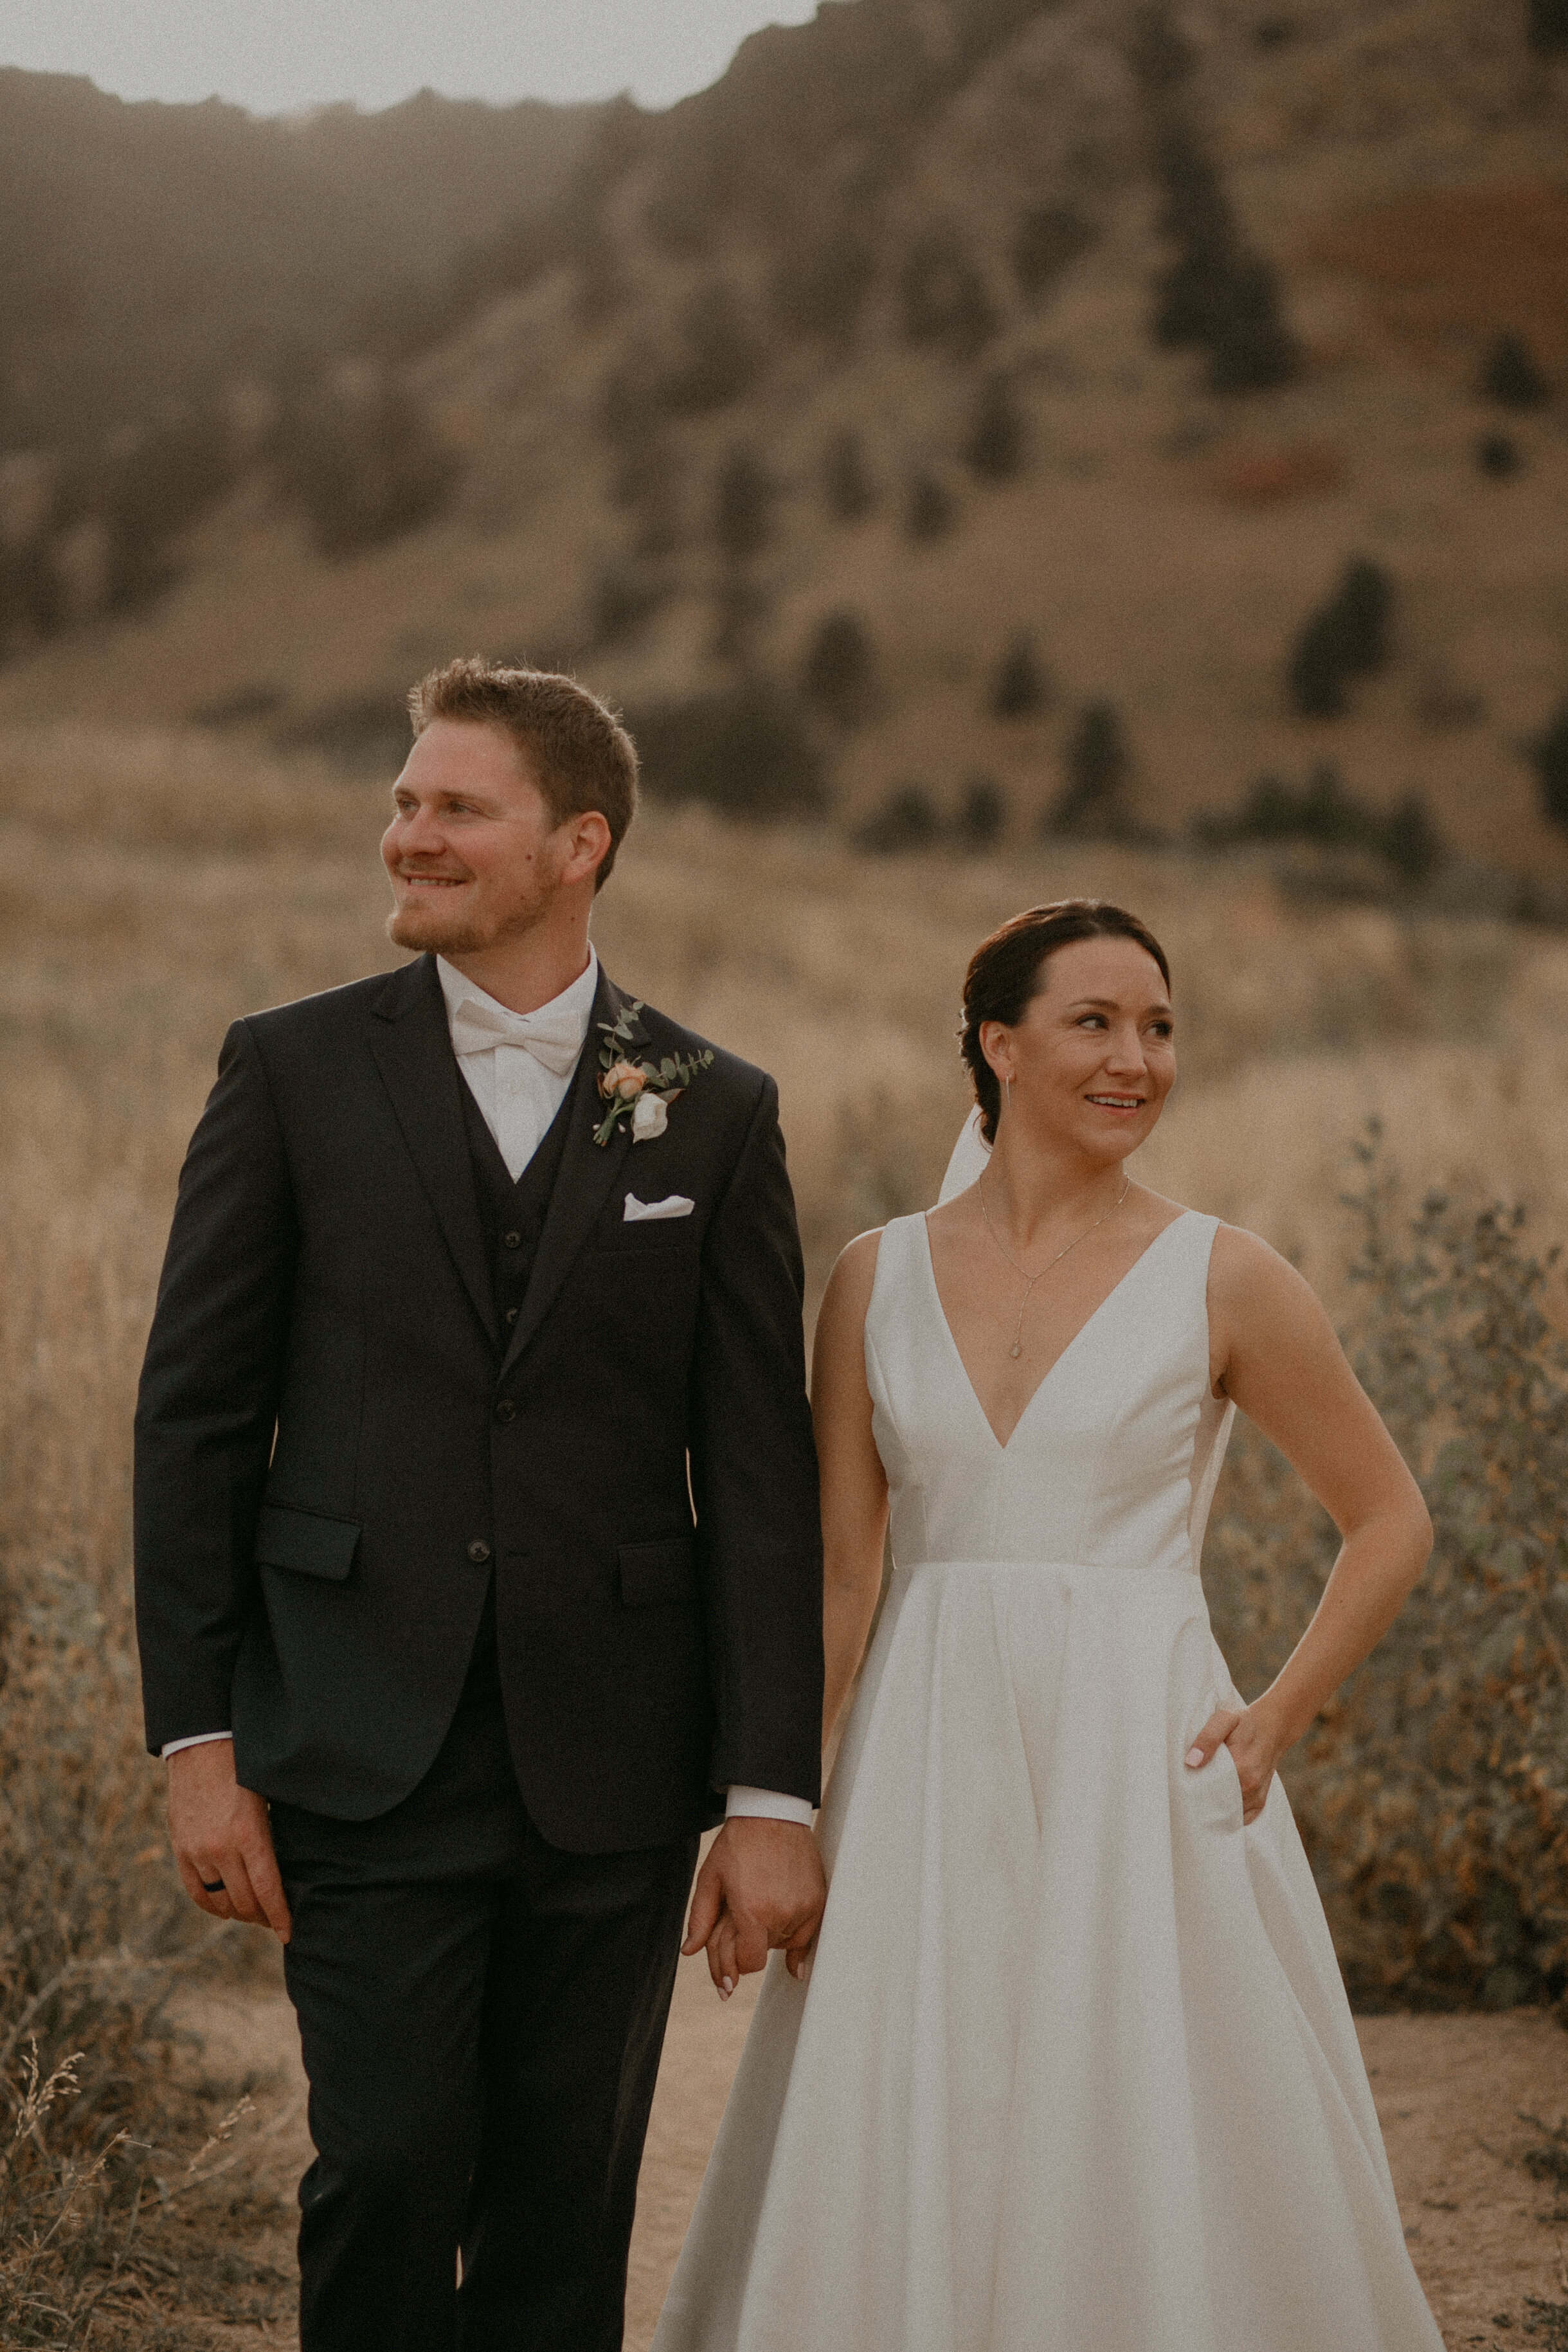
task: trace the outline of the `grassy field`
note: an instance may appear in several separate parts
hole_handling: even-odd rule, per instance
[[[128,1459],[131,1400],[181,1156],[231,1017],[392,963],[376,845],[385,793],[309,767],[261,767],[200,737],[67,729],[1,734],[0,1055],[7,1116],[0,1131],[0,1539],[6,1620],[0,2042],[12,2077],[35,2032],[46,2066],[83,2047],[82,2090],[54,2173],[147,2108],[162,2063],[148,2011],[193,1945],[160,1841],[158,1777],[141,1761],[128,1622]],[[1568,1155],[1560,1118],[1568,1071],[1568,939],[1480,920],[1416,919],[1284,893],[1265,864],[1072,846],[994,860],[865,859],[828,837],[725,831],[715,819],[651,813],[640,821],[597,919],[599,949],[620,982],[777,1072],[815,1301],[836,1250],[859,1229],[932,1200],[967,1103],[953,1039],[961,975],[972,945],[1007,912],[1046,898],[1086,890],[1130,903],[1166,938],[1175,970],[1182,1081],[1139,1172],[1188,1203],[1249,1224],[1297,1257],[1340,1312],[1354,1306],[1344,1273],[1354,1242],[1338,1197],[1355,1174],[1350,1146],[1374,1114],[1411,1199],[1438,1186],[1476,1205],[1497,1194],[1526,1202],[1537,1243],[1568,1232]],[[1321,1573],[1321,1530],[1263,1455],[1244,1451],[1220,1513],[1222,1593],[1246,1654],[1265,1664]],[[1387,1760],[1353,1713],[1306,1769],[1306,1817],[1322,1784],[1320,1834],[1346,1933],[1369,1935],[1366,1983],[1398,1989],[1389,1936],[1364,1927],[1382,1879],[1368,1841],[1409,1848],[1412,1824],[1366,1791]],[[1542,1799],[1542,1852],[1562,1845],[1562,1818]],[[1269,1598],[1270,1538],[1290,1571]]]

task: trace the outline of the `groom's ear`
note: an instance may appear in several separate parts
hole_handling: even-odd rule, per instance
[[[601,870],[613,842],[609,821],[597,810],[585,810],[567,818],[558,829],[563,839],[565,854],[559,878],[563,886],[574,886],[593,877],[596,890],[602,877]]]

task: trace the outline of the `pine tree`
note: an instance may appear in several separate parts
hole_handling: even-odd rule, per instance
[[[846,610],[826,614],[813,636],[803,667],[801,688],[806,698],[847,727],[856,725],[871,715],[875,698],[875,657],[870,636],[857,615]]]
[[[1551,56],[1568,48],[1568,0],[1529,0],[1527,35],[1530,46],[1539,55]]]
[[[1048,683],[1039,662],[1031,635],[1024,629],[1016,634],[1004,655],[992,688],[988,704],[994,717],[1009,719],[1033,715],[1046,706],[1049,699]]]
[[[1158,111],[1155,160],[1163,196],[1158,224],[1176,254],[1156,278],[1153,331],[1156,341],[1173,347],[1196,346],[1207,352],[1208,383],[1218,392],[1239,394],[1272,387],[1289,381],[1300,369],[1300,350],[1282,316],[1277,274],[1269,262],[1245,246],[1218,169],[1186,114],[1167,103]]]
[[[856,520],[870,511],[876,502],[875,488],[867,467],[860,436],[852,426],[833,436],[824,449],[822,471],[823,488],[830,513],[841,521]]]
[[[1564,700],[1541,734],[1526,747],[1529,757],[1536,771],[1543,813],[1552,823],[1568,831],[1568,700]]]
[[[1004,832],[1007,810],[1006,798],[999,785],[992,778],[976,775],[967,782],[953,835],[960,848],[977,854],[994,845]]]
[[[1545,405],[1552,397],[1552,385],[1539,366],[1528,341],[1518,333],[1505,332],[1496,337],[1483,362],[1479,387],[1482,396],[1511,409],[1529,409]]]
[[[1377,562],[1361,557],[1348,563],[1334,595],[1307,620],[1291,655],[1287,674],[1290,697],[1297,712],[1306,717],[1337,717],[1347,709],[1350,680],[1381,671],[1389,659],[1394,585]]]
[[[1083,838],[1124,838],[1132,829],[1124,797],[1131,762],[1119,716],[1111,703],[1098,699],[1083,707],[1065,751],[1065,784],[1049,814],[1047,830],[1053,835]]]
[[[919,471],[911,478],[908,488],[905,519],[906,534],[915,542],[925,543],[943,538],[954,528],[955,518],[954,500],[941,482],[928,472]]]
[[[1015,478],[1022,469],[1025,443],[1025,425],[1006,377],[997,373],[988,378],[979,398],[965,455],[971,470],[982,480],[998,482]]]
[[[774,485],[758,457],[746,444],[738,444],[731,450],[718,476],[716,492],[714,527],[716,542],[727,565],[740,567],[762,551],[771,538]]]

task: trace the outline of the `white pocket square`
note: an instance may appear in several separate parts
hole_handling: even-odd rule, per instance
[[[630,1192],[624,1197],[623,1222],[633,1222],[681,1218],[692,1214],[695,1202],[676,1193],[654,1202],[645,1202]]]

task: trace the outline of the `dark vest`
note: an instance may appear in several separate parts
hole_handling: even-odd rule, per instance
[[[504,1351],[523,1301],[559,1169],[577,1087],[572,1084],[535,1153],[515,1183],[465,1078],[459,1087],[477,1206],[492,1273]]]
[[[559,1171],[578,1087],[570,1084],[551,1126],[515,1182],[466,1081],[460,1074],[460,1093],[476,1202],[493,1279],[501,1336],[497,1357],[504,1351],[524,1299]],[[492,1572],[465,1688],[463,1708],[499,1707],[501,1692],[496,1619],[495,1580]]]

